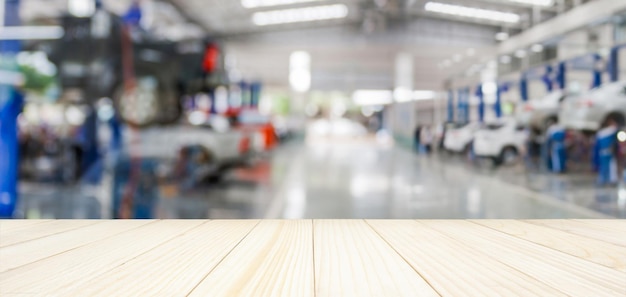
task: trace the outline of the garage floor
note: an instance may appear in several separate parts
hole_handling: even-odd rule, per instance
[[[594,176],[589,174],[554,175],[528,171],[522,166],[495,169],[486,164],[471,165],[461,158],[439,155],[427,156],[417,155],[401,147],[385,147],[373,142],[346,143],[319,142],[307,145],[301,142],[292,142],[276,150],[272,156],[259,161],[252,167],[233,171],[219,184],[176,195],[152,197],[154,218],[311,218],[430,219],[468,219],[594,218],[611,217],[626,218],[626,189],[599,189],[594,186]],[[105,187],[64,186],[44,185],[25,182],[21,184],[20,217],[37,218],[104,218],[109,217],[110,201],[105,200],[111,195],[100,195]]]

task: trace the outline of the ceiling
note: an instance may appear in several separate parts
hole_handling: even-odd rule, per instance
[[[521,16],[521,23],[514,25],[506,25],[502,23],[454,16],[425,11],[424,7],[429,0],[319,0],[312,2],[249,9],[243,7],[241,0],[139,0],[147,15],[151,16],[154,21],[151,29],[162,35],[176,39],[193,38],[199,35],[226,36],[262,32],[298,29],[332,25],[359,25],[365,32],[385,30],[389,23],[408,22],[421,17],[438,18],[455,22],[480,24],[510,31],[515,34],[532,25],[533,10],[531,6],[514,2],[522,0],[432,0],[443,3],[515,13]],[[281,25],[255,26],[252,21],[252,14],[257,12],[281,9],[323,5],[343,3],[348,7],[348,16],[343,19]],[[53,18],[67,11],[67,0],[21,0],[21,10],[22,18],[28,21],[34,19]],[[569,10],[577,3],[583,3],[591,0],[554,0],[564,4],[542,9],[536,15],[541,22],[554,17],[559,9]],[[122,15],[134,0],[102,0],[106,9]]]
[[[365,29],[370,24],[375,23],[380,27],[389,22],[409,21],[421,17],[435,17],[453,21],[483,24],[500,28],[505,27],[515,33],[532,25],[533,19],[533,7],[515,2],[520,0],[435,0],[443,3],[515,13],[521,16],[522,21],[518,24],[505,26],[501,23],[452,16],[425,11],[424,6],[430,0],[319,0],[314,2],[250,9],[244,8],[240,0],[168,0],[181,10],[189,19],[195,22],[212,34],[219,35],[227,35],[280,30],[296,28],[322,26],[330,24],[362,24]],[[321,5],[342,3],[348,6],[349,16],[343,20],[313,22],[301,24],[278,25],[258,27],[251,22],[253,12]],[[542,22],[555,16],[559,9],[567,10],[572,8],[578,1],[583,4],[584,0],[562,0],[563,6],[556,5],[552,7],[540,9],[537,15],[538,21]],[[561,0],[556,0],[559,4]]]
[[[312,88],[323,90],[341,90],[393,88],[395,57],[400,52],[410,52],[414,58],[414,85],[416,89],[441,89],[444,82],[452,72],[467,69],[475,63],[484,63],[495,54],[494,34],[503,30],[515,35],[533,24],[533,18],[540,22],[553,18],[558,11],[571,9],[576,3],[583,3],[587,0],[554,0],[564,5],[534,11],[530,6],[517,3],[512,0],[431,0],[445,3],[514,13],[521,16],[521,23],[513,25],[428,12],[424,8],[428,0],[320,0],[313,2],[252,9],[244,8],[240,0],[141,0],[151,29],[162,37],[175,40],[201,37],[207,35],[223,39],[228,54],[236,61],[237,70],[247,79],[259,79],[272,86],[288,87],[289,59],[290,52],[304,49],[312,54]],[[342,19],[264,26],[255,26],[252,21],[252,13],[272,10],[330,4],[343,3],[348,7],[348,16]],[[29,21],[56,17],[67,10],[67,0],[22,0],[22,18]],[[102,0],[106,9],[122,15],[134,0]],[[450,60],[455,56],[463,57],[462,61],[456,61],[452,67],[441,69],[442,60]],[[471,58],[465,56],[470,47],[477,53]]]

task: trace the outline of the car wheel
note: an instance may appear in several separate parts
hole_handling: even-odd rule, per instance
[[[499,158],[499,164],[504,165],[509,165],[514,163],[518,158],[519,154],[517,150],[513,147],[505,147],[502,151]]]

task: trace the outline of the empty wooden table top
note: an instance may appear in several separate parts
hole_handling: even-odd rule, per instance
[[[68,221],[62,220],[22,221],[0,220],[0,296],[300,296],[626,296],[626,220],[562,220],[528,221],[498,220],[454,221],[320,220],[275,221],[271,220],[226,221],[194,220]]]

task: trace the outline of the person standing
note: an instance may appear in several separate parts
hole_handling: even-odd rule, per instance
[[[420,137],[421,133],[421,126],[419,125],[417,125],[414,131],[414,149],[419,152],[421,149]]]
[[[421,129],[420,134],[420,139],[421,145],[423,148],[424,152],[428,154],[431,152],[432,146],[432,141],[433,135],[432,137],[432,132],[429,126],[425,126]]]

